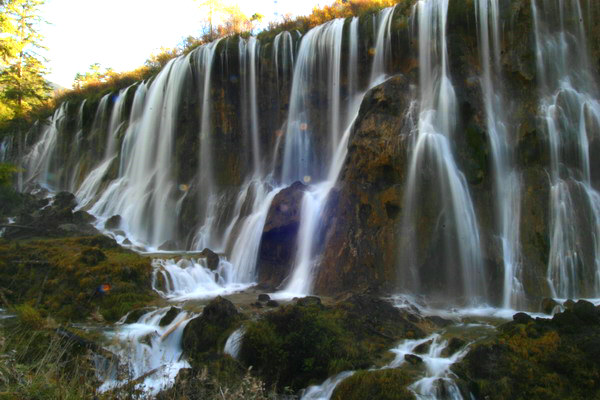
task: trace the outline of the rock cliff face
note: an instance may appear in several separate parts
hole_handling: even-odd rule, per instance
[[[238,238],[255,231],[254,252],[245,253],[260,284],[277,289],[294,268],[304,195],[328,175],[332,112],[344,110],[352,94],[366,90],[376,55],[377,31],[383,15],[343,21],[338,55],[332,50],[324,62],[315,53],[311,71],[321,78],[298,89],[294,69],[303,39],[293,32],[259,42],[233,37],[197,51],[152,79],[116,93],[103,94],[79,104],[63,104],[46,127],[40,122],[25,139],[12,141],[11,159],[19,158],[18,147],[29,149],[23,159],[30,181],[73,192],[95,213],[108,217],[120,213],[113,210],[116,200],[107,201],[139,175],[146,181],[135,197],[146,199],[135,213],[121,216],[132,232],[155,248],[168,240],[177,247],[189,249],[209,247],[230,257]],[[322,211],[314,238],[315,292],[326,294],[369,288],[388,294],[406,286],[407,274],[414,270],[424,294],[439,292],[458,297],[460,261],[443,237],[451,228],[442,224],[448,214],[443,201],[453,188],[440,188],[427,165],[414,173],[420,188],[414,201],[420,205],[412,226],[406,227],[408,175],[416,136],[423,66],[419,66],[419,21],[412,1],[404,1],[393,9],[388,28],[389,51],[381,61],[388,78],[365,94],[350,133],[344,165]],[[499,43],[499,65],[505,120],[514,168],[519,180],[519,237],[516,261],[523,297],[511,305],[537,308],[542,297],[553,296],[547,277],[553,242],[551,202],[552,191],[550,138],[540,111],[542,77],[536,64],[536,34],[531,1],[500,1],[499,16],[502,27]],[[482,42],[476,13],[478,1],[452,0],[448,7],[446,29],[448,71],[456,97],[455,128],[451,131],[450,150],[473,203],[482,256],[482,267],[488,302],[500,305],[505,278],[505,255],[499,233],[496,174],[483,85]],[[289,133],[288,116],[292,92],[305,94],[299,129],[311,140],[307,155],[313,162],[314,176],[304,176],[306,185],[282,180]],[[579,294],[591,295],[598,289],[591,278],[596,262],[595,230],[582,228],[574,240],[582,251],[577,260]],[[593,1],[581,1],[591,74],[590,84],[596,85],[600,58],[600,6]],[[580,176],[571,172],[563,174],[570,198],[567,207],[579,210],[574,219],[587,227],[595,216]],[[588,119],[587,139],[591,188],[600,186],[600,138],[590,103],[584,117]],[[423,239],[412,243],[415,266],[402,259],[402,238],[407,232]],[[337,88],[340,99],[336,109],[331,103],[332,61],[339,60]],[[156,159],[156,170],[145,175],[132,166],[136,157]],[[134,143],[146,129],[156,129],[156,142],[141,150]],[[334,25],[329,36],[321,37],[321,48],[333,47]],[[539,5],[539,13],[552,13],[552,0]],[[152,118],[153,98],[165,112]],[[164,99],[155,87],[165,80]],[[356,66],[345,59],[356,52]],[[262,211],[259,205],[269,200],[271,204]],[[269,196],[274,187],[285,188]],[[566,158],[564,165],[576,163]]]

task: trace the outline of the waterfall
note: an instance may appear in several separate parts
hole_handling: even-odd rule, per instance
[[[124,115],[124,108],[126,103],[127,93],[130,87],[120,90],[114,102],[109,121],[108,128],[106,132],[107,141],[103,159],[98,166],[91,171],[85,178],[83,182],[77,187],[75,180],[82,172],[78,169],[73,178],[72,182],[69,186],[70,190],[75,193],[78,200],[78,208],[81,209],[92,203],[96,197],[107,174],[109,169],[113,164],[118,156],[117,147],[117,138],[126,122]],[[82,134],[82,127],[78,128],[77,136]],[[81,115],[83,109],[83,105],[78,113]],[[81,140],[79,136],[77,140],[78,145]]]
[[[494,180],[494,189],[495,193],[494,202],[496,225],[496,229],[500,242],[504,271],[504,277],[502,301],[503,307],[509,308],[522,302],[523,294],[520,275],[519,242],[520,205],[521,201],[520,190],[520,177],[514,165],[514,156],[509,136],[510,131],[505,110],[502,83],[499,7],[498,0],[477,0],[476,5],[476,14],[479,31],[479,44],[482,69],[481,83],[484,103],[487,132],[491,146]]]
[[[330,154],[334,153],[339,133],[340,117],[340,80],[342,35],[344,26],[344,19],[337,19],[311,29],[302,39],[294,70],[292,89],[290,96],[290,106],[285,137],[282,178],[282,182],[291,183],[299,180],[307,183],[321,177],[319,165],[322,161],[315,152],[315,137],[313,130],[319,129],[318,118],[327,120],[329,133],[329,141],[323,144]],[[310,103],[311,90],[318,90],[323,99],[327,99],[327,114],[311,115],[311,111],[316,114],[316,105]],[[321,88],[322,82],[327,82],[326,91]]]
[[[257,82],[258,42],[255,37],[250,37],[247,41],[240,38],[239,43],[240,76],[241,78],[241,90],[243,122],[243,127],[249,127],[249,131],[244,135],[251,138],[251,151],[250,158],[252,161],[254,176],[260,176],[262,159],[260,150],[257,102]]]
[[[118,179],[112,183],[92,209],[94,213],[107,217],[118,214],[123,218],[124,227],[131,236],[153,248],[175,237],[177,216],[176,211],[176,187],[172,169],[173,163],[173,150],[177,113],[186,80],[191,73],[189,57],[172,59],[148,87],[140,85],[135,93],[133,116],[143,101],[143,111],[138,115],[140,119],[130,124],[123,140],[122,149],[122,163]]]
[[[43,186],[52,188],[57,187],[59,183],[56,178],[56,170],[52,164],[57,162],[56,157],[56,144],[59,133],[64,128],[68,104],[68,102],[64,102],[54,113],[47,124],[42,131],[40,140],[32,147],[28,154],[24,157],[23,162],[26,172],[26,181],[30,182],[35,180]]]
[[[321,214],[331,190],[336,183],[346,157],[348,141],[353,123],[358,114],[360,104],[367,90],[383,81],[385,73],[383,63],[390,48],[389,26],[395,7],[381,10],[378,17],[378,32],[371,75],[375,80],[368,83],[367,89],[363,92],[349,92],[342,115],[340,116],[340,100],[332,101],[327,113],[336,112],[336,122],[331,124],[329,129],[343,129],[340,133],[335,132],[330,135],[331,145],[334,149],[330,156],[325,180],[316,184],[304,194],[301,209],[301,222],[298,233],[296,254],[292,273],[282,292],[276,295],[282,297],[305,295],[311,292],[318,262],[315,246],[320,225]],[[308,88],[297,85],[298,74],[305,74],[309,67],[302,64],[313,62],[302,51],[316,47],[321,51],[327,52],[325,58],[330,61],[327,76],[329,93],[339,97],[340,77],[339,68],[341,64],[341,47],[343,24],[329,26],[328,30],[334,26],[341,31],[335,34],[326,29],[313,29],[303,38],[296,67],[290,112],[290,117],[308,114],[304,97]],[[358,31],[354,19],[350,25],[349,56],[358,56]],[[309,158],[310,149],[303,148],[304,153],[298,152],[301,158]],[[354,69],[358,62],[357,58],[349,60],[350,72]],[[288,130],[286,137],[300,133]],[[297,110],[292,114],[293,101],[296,101]],[[313,179],[308,176],[305,182],[309,182]],[[341,127],[342,120],[347,126]],[[358,87],[353,81],[354,89]],[[353,116],[346,119],[342,116]],[[309,34],[315,30],[314,36]]]
[[[465,178],[458,168],[454,159],[451,142],[456,125],[457,111],[456,96],[449,74],[446,38],[446,20],[449,0],[419,0],[413,10],[413,24],[418,21],[419,79],[420,96],[418,117],[412,133],[413,143],[410,152],[409,170],[405,193],[403,222],[400,241],[401,267],[404,288],[417,293],[434,294],[451,299],[464,297],[466,302],[476,302],[485,297],[484,272],[477,221]],[[439,261],[423,259],[425,254],[416,254],[416,248],[437,239],[440,243],[427,251],[445,254]],[[420,220],[429,213],[433,214],[431,225],[433,230],[426,238],[418,231]],[[429,269],[430,281],[424,281],[423,268]]]
[[[553,296],[563,298],[600,296],[600,195],[591,183],[589,141],[597,136],[600,126],[600,97],[593,70],[588,58],[584,16],[579,0],[534,0],[531,4],[534,21],[538,83],[540,91],[539,112],[542,128],[547,134],[551,160],[550,171],[550,252],[548,261],[547,280]]]
[[[199,180],[202,184],[202,194],[199,199],[198,212],[201,217],[201,226],[196,234],[194,241],[194,247],[199,249],[207,247],[222,247],[219,245],[215,246],[214,232],[218,198],[214,178],[214,172],[211,117],[212,113],[211,88],[211,82],[214,54],[220,41],[218,40],[202,47],[198,51],[194,52],[194,58],[200,73],[198,74],[203,80],[201,92],[201,102],[200,141],[199,168],[198,172],[199,176]]]

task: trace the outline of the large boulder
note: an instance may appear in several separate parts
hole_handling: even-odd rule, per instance
[[[191,320],[184,329],[182,341],[183,350],[187,357],[194,362],[200,360],[204,354],[218,352],[222,350],[229,333],[238,326],[241,316],[232,302],[220,296],[218,296],[209,303],[204,309],[202,315]]]
[[[396,233],[402,205],[402,183],[404,179],[408,141],[404,115],[409,104],[409,82],[403,75],[397,75],[369,91],[364,98],[348,144],[348,153],[338,185],[331,194],[324,211],[324,231],[320,233],[318,243],[324,243],[322,260],[315,284],[316,292],[327,293],[367,287],[396,287],[396,251],[398,244]]]
[[[296,182],[282,190],[274,197],[266,219],[261,240],[257,264],[258,280],[259,284],[268,288],[277,288],[289,274],[293,264],[296,245],[296,240],[300,222],[303,196],[308,187],[300,182]]]

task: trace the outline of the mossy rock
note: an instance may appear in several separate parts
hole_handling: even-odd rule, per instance
[[[332,400],[360,400],[367,399],[390,400],[413,400],[417,397],[407,387],[416,380],[414,373],[398,368],[394,369],[385,369],[373,371],[361,371],[357,372],[350,377],[342,381],[336,388],[332,396]]]
[[[229,334],[238,327],[241,321],[242,317],[233,304],[227,299],[218,296],[207,305],[204,309],[202,315],[191,320],[186,326],[183,333],[182,343],[184,354],[192,361],[192,365],[197,365],[210,356],[211,353],[220,353],[223,349],[225,343]]]
[[[314,300],[301,300],[281,307],[274,311],[264,314],[262,318],[247,325],[240,352],[240,359],[248,366],[254,366],[267,385],[275,385],[280,389],[287,387],[298,390],[312,384],[320,383],[328,377],[342,371],[369,368],[382,359],[393,345],[402,338],[423,336],[423,332],[415,325],[408,320],[406,315],[388,303],[375,297],[356,295],[333,306],[326,306]]]
[[[499,327],[497,336],[485,342],[474,345],[464,359],[451,368],[461,379],[461,387],[467,387],[476,399],[505,400],[503,399],[600,399],[600,310],[590,303],[580,300],[572,309],[557,314],[551,319],[527,318],[519,314],[515,315],[514,321]]]

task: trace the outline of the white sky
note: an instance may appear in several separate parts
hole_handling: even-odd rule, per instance
[[[119,72],[131,70],[141,66],[151,54],[161,47],[175,47],[188,35],[199,36],[204,14],[194,0],[47,0],[42,9],[42,17],[51,24],[42,27],[41,32],[45,38],[44,44],[48,49],[46,56],[49,60],[50,73],[47,77],[50,81],[70,89],[76,72],[88,72],[90,65],[97,62],[104,68],[110,67]],[[228,3],[237,3],[248,16],[258,12],[265,16],[265,21],[274,19],[276,11],[280,16],[288,12],[296,15],[307,15],[317,3],[328,4],[334,0],[253,0],[249,1],[237,0]]]

